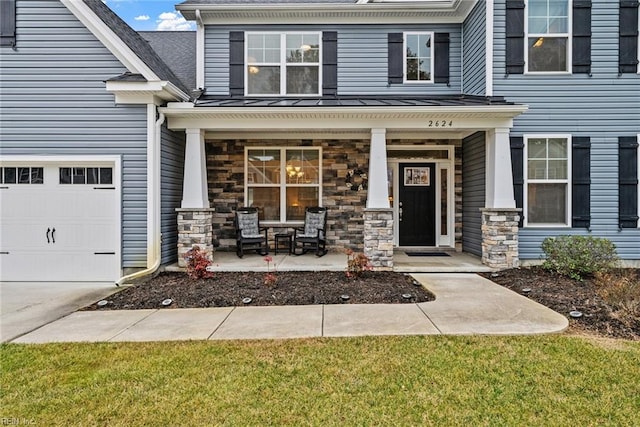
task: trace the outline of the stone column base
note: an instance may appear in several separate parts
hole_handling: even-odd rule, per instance
[[[178,265],[181,267],[186,267],[186,262],[183,256],[195,246],[198,246],[206,253],[210,260],[213,260],[213,214],[216,210],[212,208],[176,208],[178,227]]]
[[[518,225],[521,209],[507,208],[481,208],[482,225],[481,227],[482,239],[482,263],[490,267],[497,269],[508,269],[520,266],[518,248]]]
[[[369,208],[364,210],[364,254],[367,256],[374,271],[392,271],[393,267],[393,210],[382,208]]]

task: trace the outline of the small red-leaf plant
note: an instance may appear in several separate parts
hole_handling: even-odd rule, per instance
[[[187,266],[187,275],[192,279],[201,279],[213,277],[213,272],[207,271],[207,267],[211,265],[212,263],[205,252],[199,246],[195,246],[184,255]]]
[[[277,283],[277,279],[275,265],[274,263],[274,266],[273,273],[270,269],[270,265],[272,261],[273,263],[273,259],[272,257],[267,255],[263,259],[267,264],[267,272],[264,277],[264,284],[269,287],[274,287]]]
[[[347,268],[345,273],[347,278],[357,278],[361,276],[365,271],[370,271],[373,269],[367,256],[363,253],[357,253],[350,249],[347,249],[346,252],[348,258],[347,263]]]

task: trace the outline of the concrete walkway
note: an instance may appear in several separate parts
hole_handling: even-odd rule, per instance
[[[412,275],[437,296],[435,301],[417,304],[343,305],[326,305],[267,307],[236,307],[193,309],[165,309],[76,312],[11,341],[21,343],[123,341],[137,341],[243,339],[362,336],[367,335],[416,335],[461,334],[514,335],[556,333],[563,331],[569,325],[566,317],[477,275],[465,273],[433,274],[422,273]]]

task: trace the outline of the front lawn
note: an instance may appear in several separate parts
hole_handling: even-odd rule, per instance
[[[2,399],[0,418],[42,425],[441,425],[640,425],[640,343],[618,340],[599,340],[560,336],[522,337],[427,337],[381,337],[268,341],[125,343],[21,345],[9,344],[1,345],[0,395]]]

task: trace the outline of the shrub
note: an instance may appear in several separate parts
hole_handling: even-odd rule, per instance
[[[205,252],[198,246],[195,246],[184,255],[187,265],[187,274],[190,278],[195,279],[209,278],[213,277],[213,272],[207,271],[207,267],[212,264],[211,260],[207,256]]]
[[[368,259],[364,253],[356,253],[350,249],[346,251],[348,257],[347,268],[346,274],[347,278],[355,278],[359,277],[366,271],[372,270],[372,267]]]
[[[595,274],[595,280],[598,295],[605,301],[610,308],[613,315],[625,324],[629,325],[640,318],[640,275],[634,269],[621,269],[608,272],[599,272]]]
[[[615,246],[610,240],[602,238],[596,238],[589,236],[573,236],[566,235],[553,238],[546,238],[541,245],[546,257],[542,267],[581,281],[584,276],[592,275],[596,272],[604,272],[616,266],[618,259]]]

